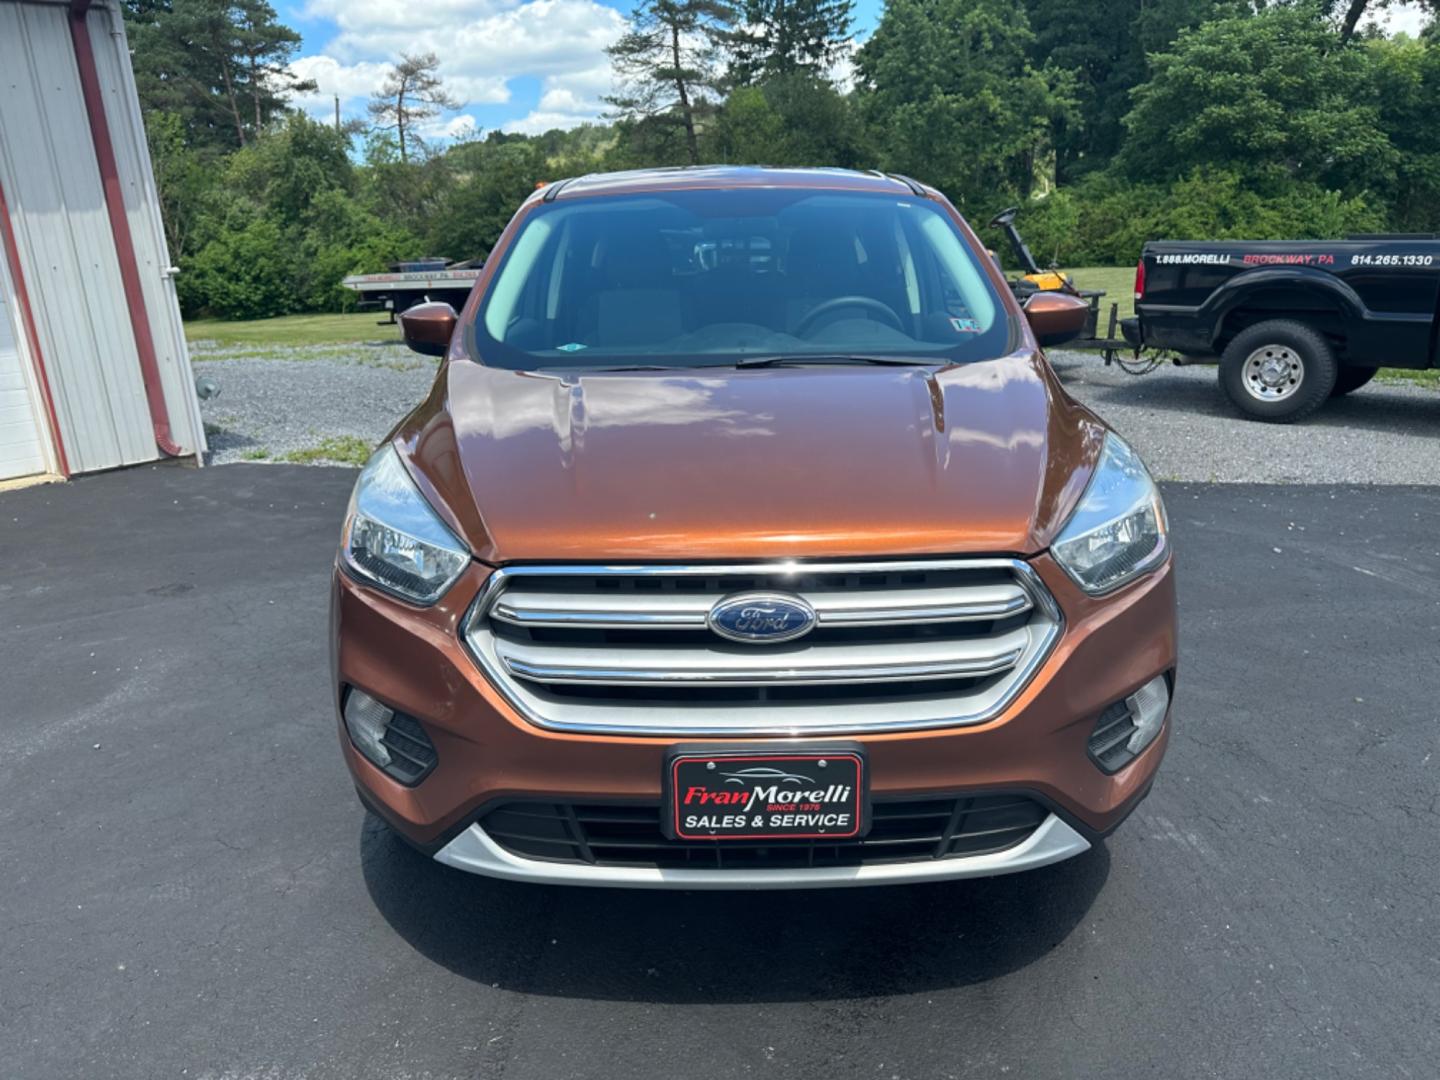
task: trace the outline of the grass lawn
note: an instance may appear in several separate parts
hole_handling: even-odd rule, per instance
[[[292,451],[282,456],[281,460],[293,463],[310,463],[331,461],[353,465],[359,467],[365,464],[373,449],[372,443],[354,436],[346,435],[322,439],[315,446],[305,449]]]
[[[1440,369],[1434,368],[1419,370],[1411,369],[1381,368],[1377,374],[1376,378],[1382,381],[1411,383],[1435,389],[1440,389]]]
[[[1109,307],[1111,303],[1119,303],[1118,317],[1122,319],[1133,315],[1134,281],[1134,266],[1121,267],[1085,267],[1063,270],[1080,290],[1103,290],[1106,294],[1100,301],[1100,316],[1098,333],[1103,335],[1108,327]]]
[[[187,339],[191,341],[208,340],[235,346],[298,346],[401,341],[398,326],[377,325],[382,316],[377,312],[343,314],[309,314],[248,321],[234,321],[207,319],[189,321],[185,325]]]

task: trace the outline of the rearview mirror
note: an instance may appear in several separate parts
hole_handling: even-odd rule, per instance
[[[1079,297],[1058,291],[1042,291],[1032,294],[1025,302],[1022,308],[1040,346],[1058,345],[1081,336],[1086,328],[1089,315],[1089,302]]]
[[[405,342],[409,348],[421,354],[443,357],[446,353],[457,322],[456,310],[449,304],[444,302],[427,302],[412,307],[400,314],[399,320]]]

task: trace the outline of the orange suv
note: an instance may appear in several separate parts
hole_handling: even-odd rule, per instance
[[[444,358],[431,394],[392,432],[361,473],[346,517],[332,590],[333,673],[342,749],[363,802],[408,841],[453,867],[500,877],[549,883],[695,888],[838,886],[987,876],[1050,864],[1082,852],[1119,824],[1147,793],[1165,748],[1176,661],[1176,612],[1166,517],[1157,489],[1133,450],[1061,388],[1039,348],[1080,333],[1084,301],[1038,292],[1020,307],[972,230],[939,192],[903,177],[842,171],[703,168],[587,176],[537,190],[505,230],[462,312],[432,302],[401,316],[408,343]]]

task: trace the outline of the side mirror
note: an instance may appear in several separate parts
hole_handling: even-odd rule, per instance
[[[449,304],[444,302],[427,302],[412,307],[400,314],[399,320],[405,342],[409,348],[421,354],[443,357],[446,353],[457,322],[456,310]]]
[[[1030,326],[1040,346],[1058,345],[1081,336],[1086,328],[1089,316],[1089,303],[1084,299],[1070,294],[1057,291],[1041,291],[1032,294],[1024,303],[1023,309]]]

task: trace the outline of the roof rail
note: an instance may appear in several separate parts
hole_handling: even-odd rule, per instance
[[[542,197],[542,201],[546,203],[552,202],[557,197],[561,190],[576,178],[570,177],[555,182],[547,186],[545,193]]]
[[[909,187],[913,194],[924,197],[927,193],[924,187],[917,181],[903,174],[893,173],[886,174],[882,173],[892,179],[902,183]]]

